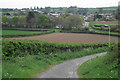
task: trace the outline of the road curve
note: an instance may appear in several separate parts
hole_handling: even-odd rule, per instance
[[[89,60],[98,56],[101,56],[106,54],[106,52],[103,53],[97,54],[96,54],[88,56],[87,56],[80,58],[69,60],[62,63],[53,67],[47,71],[42,73],[41,75],[36,78],[79,78],[77,74],[77,70],[80,65],[85,62]]]

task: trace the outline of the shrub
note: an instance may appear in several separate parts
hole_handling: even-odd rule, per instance
[[[28,54],[33,55],[33,54],[35,55],[43,53],[48,54],[58,52],[73,51],[71,52],[78,51],[79,51],[84,48],[89,48],[89,47],[93,48],[104,47],[108,46],[108,43],[93,43],[95,44],[87,43],[58,43],[46,42],[35,40],[13,40],[3,39],[2,42],[2,51],[4,56],[23,56]]]
[[[119,52],[118,51],[118,46],[119,45],[115,44],[111,46],[109,51],[106,56],[104,61],[106,64],[110,64],[118,59]]]

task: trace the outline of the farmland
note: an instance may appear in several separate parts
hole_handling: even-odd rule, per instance
[[[6,38],[11,37],[18,37],[31,36],[39,35],[53,33],[54,31],[55,30],[42,29],[30,29],[18,28],[20,29],[16,28],[12,28],[14,29],[6,29],[2,30],[2,37]]]
[[[118,24],[118,21],[106,21],[102,22],[96,22],[96,24],[109,24],[107,25],[114,24]]]
[[[53,66],[61,63],[67,60],[84,57],[85,56],[96,54],[104,52],[110,54],[105,57],[103,55],[102,58],[93,59],[92,63],[89,64],[89,62],[82,65],[83,67],[78,69],[78,73],[79,75],[83,74],[84,75],[79,77],[87,78],[87,77],[91,78],[96,74],[99,73],[100,69],[106,69],[104,68],[100,68],[97,73],[93,72],[96,71],[94,68],[104,66],[109,68],[109,63],[108,65],[105,64],[109,62],[110,59],[110,63],[116,59],[116,52],[114,56],[114,50],[113,52],[114,45],[118,44],[118,37],[120,37],[119,31],[117,27],[119,27],[118,22],[117,18],[116,20],[114,15],[118,16],[113,12],[111,14],[112,18],[109,18],[108,22],[106,19],[108,14],[106,12],[116,11],[117,8],[102,8],[104,9],[96,8],[88,8],[90,9],[85,8],[81,9],[73,6],[72,8],[72,6],[68,8],[57,8],[52,10],[52,8],[47,7],[43,8],[39,8],[39,7],[32,9],[25,9],[21,10],[17,9],[15,10],[9,11],[9,9],[5,10],[2,15],[2,29],[4,30],[0,30],[2,38],[2,68],[2,77],[5,78],[36,78],[37,75],[47,70]],[[110,47],[108,47],[109,45],[108,27],[104,27],[106,24],[111,26]],[[102,20],[97,18],[101,16],[96,15],[96,14],[104,12],[104,17],[102,17]],[[118,66],[115,60],[115,64],[110,64],[114,68],[116,74],[116,66]],[[90,77],[86,74],[91,71],[88,69],[91,69],[92,75]],[[98,77],[100,78],[104,78],[107,76],[102,75]],[[112,77],[116,77],[116,75],[110,74],[109,73],[110,77],[112,75]],[[95,25],[99,26],[100,25],[104,26],[102,27],[96,27]],[[88,21],[86,27],[84,24]],[[94,22],[92,24],[88,25],[88,24],[92,22]],[[98,76],[93,77],[97,79]],[[107,62],[104,64],[101,62]],[[95,21],[100,21],[99,20],[102,22],[97,22]],[[85,69],[86,67],[87,65],[87,69]],[[97,64],[93,64],[96,63],[97,61]],[[90,71],[85,71],[88,70]]]
[[[104,35],[89,34],[82,34],[68,33],[55,33],[51,34],[38,36],[29,37],[19,38],[8,38],[11,39],[26,39],[35,40],[39,40],[51,42],[69,42],[76,43],[74,42],[83,43],[95,43],[104,42],[108,42],[108,36]],[[116,37],[111,36],[111,41],[118,41],[118,38]]]
[[[37,75],[38,74],[43,72],[55,65],[59,64],[67,60],[78,58],[85,56],[99,53],[108,51],[108,36],[106,35],[89,34],[77,33],[59,33],[60,29],[48,29],[22,28],[10,28],[8,29],[4,29],[2,32],[4,37],[7,36],[5,40],[4,38],[2,41],[2,58],[4,59],[3,62],[2,67],[3,65],[2,73],[2,77],[5,78],[35,78]],[[118,37],[111,36],[111,45],[118,41]],[[41,35],[41,33],[44,33],[49,31],[53,33],[51,34],[47,33],[49,34]],[[32,35],[32,36],[30,35],[31,33]],[[6,67],[10,66],[9,67],[9,68]],[[37,34],[39,35],[34,35]],[[17,38],[16,36],[17,34]]]
[[[43,31],[34,32],[36,31],[22,31],[10,30],[2,30],[2,35],[15,35],[22,34],[26,34],[39,33]]]
[[[109,33],[109,27],[104,27],[107,25],[111,26],[110,27],[110,35],[115,36],[116,36],[120,37],[120,33],[118,32],[120,32],[119,28],[120,24],[119,26],[118,21],[104,21],[102,22],[90,22],[89,27],[89,29],[91,29],[95,32],[93,33],[99,34],[103,34],[108,35]]]

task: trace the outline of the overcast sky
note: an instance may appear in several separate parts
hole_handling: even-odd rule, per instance
[[[87,8],[90,7],[88,8],[93,7],[107,7],[114,6],[118,6],[118,4],[119,0],[0,0],[0,8],[30,8],[32,5],[32,7],[36,6],[41,7],[49,7],[47,6],[54,7],[65,7],[74,6]]]

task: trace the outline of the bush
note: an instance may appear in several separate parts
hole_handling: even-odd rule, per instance
[[[2,51],[4,56],[23,56],[28,54],[33,55],[35,55],[43,53],[48,54],[58,52],[73,51],[71,52],[78,51],[79,51],[84,48],[89,48],[89,47],[93,48],[104,47],[108,46],[108,43],[93,43],[95,44],[87,43],[69,43],[71,44],[65,43],[58,43],[46,42],[35,40],[13,40],[3,39],[2,42],[3,47],[2,45]]]
[[[106,64],[110,64],[118,59],[118,54],[119,54],[118,50],[118,46],[119,45],[115,44],[111,46],[109,52],[108,52],[104,61]]]

